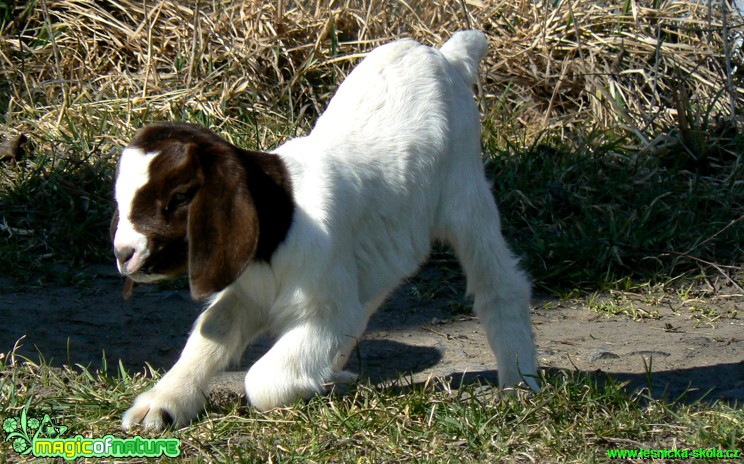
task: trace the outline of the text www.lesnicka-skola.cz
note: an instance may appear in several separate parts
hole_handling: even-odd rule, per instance
[[[648,449],[640,448],[638,449],[610,449],[606,451],[607,457],[611,459],[740,459],[744,458],[741,450],[712,448],[682,449]]]

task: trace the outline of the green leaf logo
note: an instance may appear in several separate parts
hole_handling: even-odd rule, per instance
[[[3,431],[6,433],[5,442],[11,444],[13,450],[18,453],[23,455],[31,453],[32,447],[32,443],[37,437],[54,438],[61,436],[67,430],[67,426],[56,425],[47,413],[41,418],[28,416],[26,408],[24,408],[19,416],[5,418],[2,422]]]

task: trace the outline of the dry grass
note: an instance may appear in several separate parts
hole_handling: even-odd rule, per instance
[[[111,143],[122,143],[139,123],[155,119],[188,119],[230,128],[230,134],[255,133],[255,145],[272,145],[299,126],[305,128],[322,109],[338,83],[366,51],[393,38],[409,35],[427,44],[439,45],[455,30],[474,26],[488,33],[491,49],[484,72],[485,112],[498,111],[503,124],[494,129],[510,137],[514,130],[527,132],[527,140],[546,129],[589,125],[628,130],[649,146],[657,135],[680,123],[679,108],[702,108],[709,120],[728,115],[730,96],[740,108],[744,93],[736,86],[728,92],[720,10],[698,2],[633,0],[605,2],[577,0],[556,2],[451,0],[442,2],[368,1],[324,2],[204,0],[182,1],[145,1],[42,0],[16,7],[0,33],[0,99],[0,133],[62,134],[79,131],[81,125],[112,137]],[[277,134],[270,128],[284,127]]]
[[[576,2],[563,1],[555,8],[523,2],[521,8],[506,8],[505,2],[488,15],[483,27],[490,32],[493,53],[488,75],[494,93],[508,85],[509,105],[522,115],[524,125],[539,130],[580,125],[607,128],[617,127],[633,133],[648,145],[653,137],[680,123],[679,105],[707,107],[709,117],[729,116],[726,77],[721,17],[701,2],[674,1]],[[744,93],[738,87],[732,91],[733,98],[740,103]]]

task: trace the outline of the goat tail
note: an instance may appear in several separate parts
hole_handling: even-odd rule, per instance
[[[459,31],[453,34],[451,38],[441,47],[440,51],[449,62],[456,68],[468,85],[472,85],[476,82],[479,63],[486,53],[488,48],[486,37],[482,32],[475,30],[469,30],[467,31]]]

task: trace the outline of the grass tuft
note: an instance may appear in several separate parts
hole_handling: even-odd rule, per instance
[[[163,433],[181,439],[181,462],[198,462],[207,459],[223,462],[340,462],[361,461],[498,462],[511,459],[516,462],[552,461],[579,462],[605,461],[607,448],[710,448],[736,449],[742,445],[740,430],[744,412],[726,405],[673,404],[651,399],[643,394],[630,394],[614,379],[582,375],[567,371],[553,371],[543,381],[544,389],[537,395],[520,390],[504,396],[491,389],[472,384],[453,391],[439,380],[413,385],[403,382],[399,388],[380,388],[363,381],[341,396],[331,395],[262,413],[233,404],[212,407],[206,416],[182,429]],[[59,423],[69,426],[68,437],[79,433],[89,436],[119,435],[118,418],[135,394],[151,386],[158,374],[94,371],[83,367],[52,369],[25,361],[9,353],[0,365],[0,405],[3,416],[18,415],[25,406],[29,414],[53,414]],[[2,458],[14,460],[20,457],[0,448]],[[139,436],[156,437],[161,435],[138,430]],[[34,383],[24,382],[24,378],[34,378]],[[34,385],[29,389],[17,385]]]
[[[704,165],[682,153],[674,160],[634,152],[625,146],[626,139],[601,131],[588,134],[582,140],[544,140],[524,149],[506,151],[490,158],[487,164],[503,214],[505,231],[535,279],[547,288],[613,288],[624,279],[655,283],[686,274],[699,274],[701,269],[719,273],[734,282],[744,256],[744,183],[739,181],[744,175],[741,152],[730,152],[731,159],[710,158]]]
[[[62,265],[79,266],[109,258],[109,240],[107,231],[113,209],[111,201],[112,181],[115,159],[110,153],[102,153],[102,147],[72,147],[83,143],[58,140],[53,151],[41,151],[24,157],[14,164],[0,167],[0,205],[2,212],[0,219],[0,274],[15,276],[24,280],[52,271],[51,267]]]

